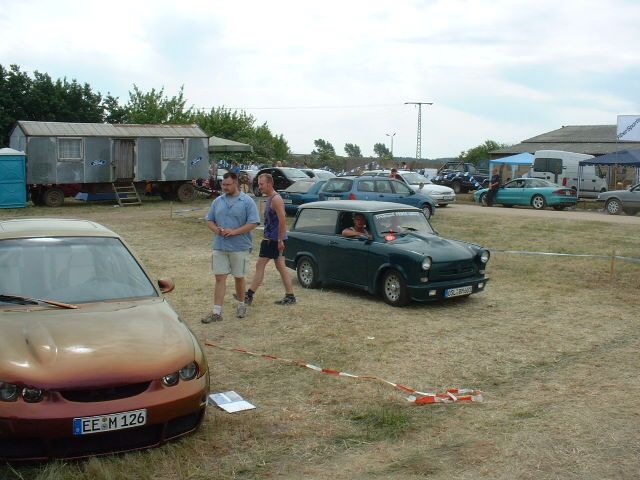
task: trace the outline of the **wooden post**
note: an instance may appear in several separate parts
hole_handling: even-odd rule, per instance
[[[610,277],[614,277],[613,276],[615,272],[615,259],[616,254],[615,249],[612,253],[611,257],[610,272]]]

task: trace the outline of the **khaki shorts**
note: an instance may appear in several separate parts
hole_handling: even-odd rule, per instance
[[[247,272],[250,258],[250,251],[224,251],[214,250],[212,257],[212,271],[214,275],[232,274],[235,278],[243,278]]]

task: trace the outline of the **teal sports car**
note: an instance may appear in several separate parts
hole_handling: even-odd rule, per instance
[[[443,238],[434,231],[421,208],[388,202],[336,200],[307,203],[299,206],[284,252],[286,266],[297,271],[298,281],[303,288],[317,288],[323,283],[332,283],[363,290],[382,297],[391,306],[402,306],[414,301],[422,302],[468,296],[483,291],[488,281],[485,271],[490,255],[488,250],[476,244]],[[360,236],[344,235],[344,231],[352,231],[356,228],[355,221],[358,215],[364,220],[365,230]]]
[[[562,210],[576,205],[577,201],[576,191],[570,188],[560,186],[543,179],[533,178],[519,178],[501,185],[495,196],[494,201],[495,204],[500,204],[505,207],[511,207],[515,205],[524,206],[530,206],[536,209],[541,210],[548,206],[556,210]],[[474,201],[481,204],[486,205],[488,189],[477,190],[474,194]]]

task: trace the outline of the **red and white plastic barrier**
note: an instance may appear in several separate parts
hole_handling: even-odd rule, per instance
[[[451,388],[440,393],[436,392],[422,392],[412,388],[374,376],[368,375],[357,375],[336,370],[324,368],[299,360],[292,360],[277,357],[273,355],[256,353],[240,348],[231,348],[218,345],[206,339],[205,345],[222,350],[237,352],[253,356],[265,358],[278,361],[282,363],[298,366],[326,374],[363,380],[368,380],[375,381],[387,384],[403,392],[411,394],[407,397],[408,401],[417,405],[426,404],[442,403],[447,404],[458,402],[483,402],[482,394],[479,390]]]

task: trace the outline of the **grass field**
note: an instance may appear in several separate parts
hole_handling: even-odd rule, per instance
[[[267,360],[211,348],[207,349],[213,391],[235,390],[258,407],[254,410],[232,415],[210,407],[204,425],[196,434],[158,449],[79,462],[57,462],[36,466],[0,466],[1,479],[112,479],[393,478],[475,479],[636,478],[640,475],[640,382],[637,370],[640,341],[640,264],[617,261],[612,275],[609,259],[526,256],[494,252],[487,271],[492,278],[485,293],[470,298],[397,309],[363,293],[330,286],[317,290],[302,290],[293,282],[300,303],[289,308],[272,305],[284,293],[275,269],[269,265],[265,281],[246,319],[235,319],[229,279],[224,322],[202,325],[199,320],[212,306],[212,280],[209,270],[211,236],[197,211],[171,218],[169,202],[151,201],[140,207],[117,208],[73,203],[58,209],[35,208],[0,211],[0,218],[29,215],[84,218],[98,221],[124,236],[155,277],[172,277],[177,286],[168,298],[203,343],[206,338],[225,346],[245,348],[357,374],[371,374],[425,391],[456,386],[483,390],[484,403],[420,406],[409,404],[402,393],[377,383],[333,377]],[[443,236],[472,241],[491,248],[576,253],[639,255],[640,243],[637,226],[575,221],[516,219],[495,227],[449,208],[440,210],[432,223]],[[208,201],[197,201],[192,206],[206,208]]]

